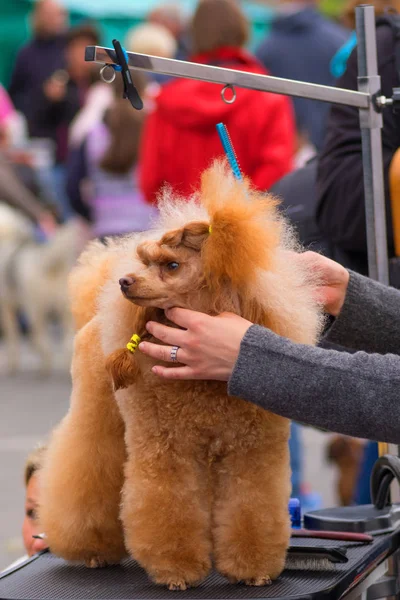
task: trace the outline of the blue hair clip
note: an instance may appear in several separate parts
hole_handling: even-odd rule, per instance
[[[110,65],[115,71],[120,72],[122,71],[122,66],[119,64],[113,64],[111,65]],[[128,64],[128,55],[126,50],[121,45],[121,49],[125,58],[125,59]]]
[[[236,154],[227,129],[223,123],[219,123],[216,127],[225,152],[234,175],[236,179],[241,180],[243,179],[243,177]]]

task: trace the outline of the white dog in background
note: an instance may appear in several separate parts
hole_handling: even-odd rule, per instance
[[[16,370],[19,364],[20,336],[18,318],[19,312],[25,316],[28,326],[28,334],[41,359],[41,371],[45,374],[49,373],[53,365],[54,346],[49,329],[50,318],[55,317],[61,325],[62,339],[58,353],[62,355],[62,364],[69,365],[72,348],[73,331],[69,307],[67,284],[68,275],[75,261],[79,251],[77,226],[72,222],[60,227],[47,243],[38,243],[35,239],[33,225],[18,212],[4,204],[0,204],[0,325],[4,336],[9,368],[11,372]]]

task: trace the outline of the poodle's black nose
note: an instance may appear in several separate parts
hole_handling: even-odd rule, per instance
[[[126,277],[119,279],[119,283],[122,289],[126,289],[128,288],[135,283],[135,279],[134,279],[131,277]]]

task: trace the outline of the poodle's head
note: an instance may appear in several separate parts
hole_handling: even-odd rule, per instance
[[[224,163],[217,162],[203,174],[200,193],[196,199],[188,202],[199,207],[190,213],[192,218],[179,227],[168,231],[156,240],[141,242],[136,250],[139,261],[135,261],[135,267],[129,272],[122,273],[119,281],[123,295],[133,303],[145,307],[169,308],[174,306],[202,311],[210,314],[230,310],[244,315],[244,301],[248,297],[251,284],[256,282],[260,272],[272,267],[277,249],[280,243],[282,223],[276,207],[277,203],[273,196],[254,192],[247,181],[236,181]],[[175,221],[170,214],[169,219],[164,219],[165,225]],[[170,210],[170,206],[161,206],[161,212]],[[181,211],[189,213],[188,208],[181,204]]]
[[[167,308],[175,306],[198,309],[207,308],[207,287],[201,251],[204,243],[209,235],[209,223],[200,221],[190,223],[182,228],[169,232],[162,236],[160,240],[142,242],[137,249],[137,255],[139,259],[133,271],[126,274],[119,280],[122,292],[125,298],[140,306],[147,307]]]

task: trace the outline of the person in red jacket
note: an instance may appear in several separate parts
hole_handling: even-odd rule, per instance
[[[166,84],[157,97],[154,112],[148,116],[143,135],[141,153],[140,184],[148,202],[155,202],[159,190],[165,184],[170,184],[175,191],[184,195],[192,193],[199,182],[202,171],[217,157],[222,155],[223,151],[216,129],[218,123],[223,122],[228,128],[243,174],[249,177],[258,189],[267,190],[278,180],[292,169],[295,143],[295,124],[291,102],[288,97],[241,88],[236,88],[237,98],[233,104],[226,104],[221,97],[221,86],[206,82],[182,79],[176,79]],[[249,33],[249,25],[235,0],[201,0],[193,18],[192,33],[195,54],[190,60],[194,62],[262,74],[268,74],[253,55],[244,49]]]

